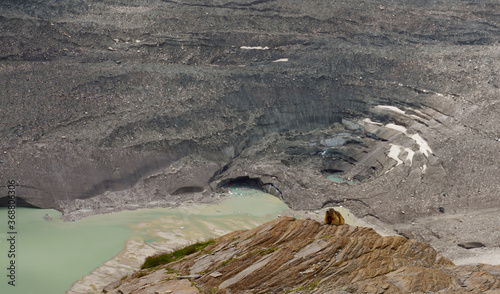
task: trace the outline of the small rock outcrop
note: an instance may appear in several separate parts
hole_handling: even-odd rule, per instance
[[[136,273],[130,277],[109,285],[102,291],[106,293],[152,293],[156,291],[180,291],[179,285],[185,285],[185,293],[279,293],[463,293],[467,292],[496,293],[500,290],[500,267],[483,265],[457,266],[439,254],[428,244],[398,236],[381,236],[370,228],[342,225],[338,226],[326,225],[310,219],[299,220],[288,217],[282,217],[250,230],[233,232],[217,239],[215,243],[198,252],[172,263]],[[181,276],[194,276],[198,277],[190,279],[192,283],[180,283]]]

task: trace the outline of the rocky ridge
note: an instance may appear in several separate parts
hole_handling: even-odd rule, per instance
[[[370,228],[345,225],[338,226],[322,224],[310,219],[297,219],[289,217],[281,217],[250,230],[234,232],[217,238],[214,244],[206,247],[204,251],[195,253],[175,262],[152,269],[142,270],[120,281],[111,284],[104,288],[103,293],[217,293],[498,293],[500,289],[500,267],[481,264],[462,266],[457,266],[439,254],[428,244],[398,236],[381,236]],[[189,279],[192,283],[187,283],[184,279]]]
[[[500,7],[497,1],[398,1],[380,0],[324,1],[253,0],[215,1],[116,0],[101,2],[86,0],[51,1],[41,0],[23,1],[7,0],[0,2],[0,181],[18,180],[18,205],[59,209],[69,221],[92,214],[144,207],[173,207],[188,201],[203,202],[215,201],[217,193],[238,182],[268,190],[295,209],[315,210],[342,204],[367,221],[380,221],[395,226],[400,234],[431,242],[441,252],[459,250],[457,243],[480,242],[498,250],[500,209],[498,199],[500,170],[496,161],[500,139],[499,78]],[[0,197],[0,205],[5,206],[7,197]]]

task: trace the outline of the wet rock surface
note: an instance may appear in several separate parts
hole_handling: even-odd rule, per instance
[[[61,209],[69,221],[91,214],[142,207],[175,206],[187,201],[205,202],[216,201],[215,193],[233,182],[257,184],[296,209],[318,209],[343,204],[360,217],[393,225],[405,236],[415,235],[439,248],[457,248],[460,242],[481,242],[488,248],[498,248],[498,236],[491,233],[499,222],[497,194],[500,174],[496,162],[499,144],[498,78],[499,4],[495,1],[401,1],[396,5],[391,1],[204,1],[116,0],[103,3],[81,0],[57,1],[7,1],[0,3],[0,180],[17,179],[19,205]],[[458,226],[452,218],[465,215],[485,222],[462,221]],[[427,224],[428,219],[440,216],[438,224]],[[7,197],[1,197],[0,205],[6,205]]]
[[[139,293],[139,289],[168,289],[178,283],[176,279],[189,278],[201,293],[401,293],[477,293],[497,293],[500,289],[500,266],[477,265],[473,266],[456,266],[449,260],[440,255],[426,243],[407,239],[400,236],[381,236],[372,229],[347,225],[325,225],[310,219],[299,220],[288,217],[282,217],[250,230],[231,233],[216,239],[216,243],[206,248],[206,252],[198,252],[179,261],[150,270],[143,270],[124,280],[111,284],[104,289],[103,293]]]

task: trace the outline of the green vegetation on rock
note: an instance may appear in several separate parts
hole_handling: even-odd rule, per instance
[[[209,240],[204,242],[198,242],[194,244],[185,247],[177,250],[170,253],[164,253],[157,255],[150,256],[146,258],[144,263],[140,268],[143,269],[151,268],[166,264],[180,259],[186,256],[202,250],[209,245],[214,244],[216,240]]]

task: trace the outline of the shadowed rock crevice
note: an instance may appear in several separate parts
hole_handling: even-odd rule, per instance
[[[231,188],[234,187],[240,187],[256,189],[262,189],[262,188],[264,184],[260,178],[251,178],[247,176],[240,176],[242,177],[231,178],[225,179],[219,182],[218,183],[216,187],[216,191],[221,192],[226,191]]]
[[[205,191],[203,187],[193,186],[188,186],[186,187],[182,187],[178,189],[171,193],[173,195],[187,194],[192,193],[197,193]]]
[[[18,207],[37,208],[41,208],[41,207],[34,205],[28,202],[22,197],[17,196],[15,206]],[[8,196],[4,196],[6,197],[0,197],[0,207],[8,207],[9,205],[9,200],[10,200]]]

